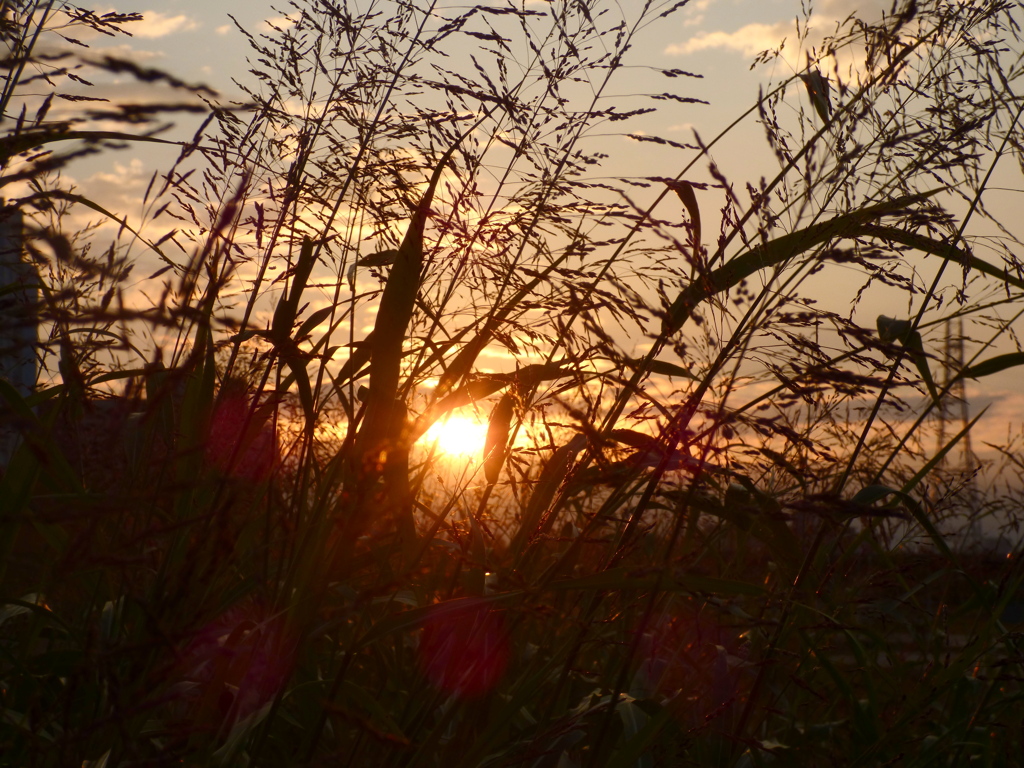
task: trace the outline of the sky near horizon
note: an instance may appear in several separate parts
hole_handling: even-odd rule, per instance
[[[684,95],[705,100],[708,104],[659,103],[659,113],[642,126],[642,130],[682,142],[690,141],[696,129],[704,139],[717,133],[756,101],[759,87],[792,75],[803,62],[796,38],[802,0],[691,0],[684,8],[642,32],[643,51],[634,51],[646,66],[678,68],[701,74],[703,78],[667,81]],[[229,14],[251,33],[289,25],[289,3],[258,0],[163,0],[150,4],[116,0],[103,10],[142,13],[146,20],[126,26],[133,37],[114,40],[114,52],[132,56],[141,64],[162,68],[185,80],[209,85],[228,101],[238,93],[233,80],[247,80],[249,45]],[[125,153],[75,169],[76,182],[120,211],[136,201],[154,169],[165,167],[173,152],[131,155]],[[714,158],[728,177],[753,181],[778,169],[758,127],[750,120]],[[992,404],[990,423],[1002,430],[1020,428],[1024,396],[1015,389],[1016,379],[997,377],[985,380],[984,388],[971,384],[968,391],[973,403]],[[851,13],[876,17],[891,7],[889,0],[819,0],[815,5],[809,42],[815,43]],[[611,151],[611,169],[638,167],[642,173],[670,175],[664,168],[643,169],[644,155],[622,139],[621,152]],[[750,68],[757,53],[781,46],[783,54],[771,64]],[[638,70],[636,91],[664,89],[667,82],[643,83],[639,78],[650,70]],[[191,138],[183,126],[181,134],[172,138]],[[897,315],[907,309],[902,305],[889,314]],[[89,41],[96,46],[106,41]]]

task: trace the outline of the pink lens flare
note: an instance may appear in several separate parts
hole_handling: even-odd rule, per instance
[[[291,674],[294,643],[290,641],[281,617],[271,615],[262,605],[250,604],[230,609],[198,630],[182,655],[179,667],[183,681],[196,684],[191,697],[198,708],[192,713],[198,717],[218,719],[222,722],[237,722],[258,710],[273,699]]]
[[[466,601],[465,605],[453,610],[450,604],[439,605],[423,622],[419,650],[420,666],[429,681],[438,689],[466,698],[477,698],[493,690],[504,674],[509,660],[508,640],[501,614],[492,610],[487,603]]]
[[[208,462],[224,473],[240,480],[257,483],[267,479],[273,469],[277,453],[277,440],[272,420],[254,429],[253,422],[256,417],[250,418],[251,400],[244,391],[232,391],[220,397],[211,418],[205,452]]]

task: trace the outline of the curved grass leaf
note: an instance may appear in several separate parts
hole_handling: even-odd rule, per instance
[[[341,702],[324,702],[330,712],[345,720],[353,723],[379,740],[396,744],[404,747],[412,744],[387,711],[372,694],[354,683],[346,680],[341,683],[340,696]]]
[[[155,137],[109,131],[56,131],[44,130],[25,131],[0,138],[0,164],[5,164],[15,155],[54,142],[76,140],[82,140],[88,142],[110,141],[145,142],[181,146],[182,142],[160,139]]]
[[[671,706],[662,706],[655,714],[648,717],[644,725],[626,740],[612,756],[609,762],[605,764],[606,768],[635,768],[648,753],[655,744],[658,736],[661,732],[674,718],[675,712]]]
[[[639,450],[650,451],[656,450],[659,444],[658,439],[651,435],[630,429],[621,428],[612,430],[608,435],[609,438],[617,442]]]
[[[458,382],[469,375],[478,356],[491,340],[496,330],[525,299],[569,258],[572,250],[568,249],[523,286],[507,301],[489,315],[483,322],[483,326],[477,333],[459,352],[441,375],[435,391],[437,398],[447,395]]]
[[[372,330],[363,341],[355,342],[349,358],[343,365],[334,380],[336,387],[352,379],[358,378],[360,374],[371,361],[373,345],[373,334]]]
[[[282,360],[286,363],[291,371],[289,381],[294,380],[299,392],[300,401],[306,420],[307,429],[312,429],[315,421],[315,408],[310,379],[306,369],[307,359],[293,342],[289,339],[285,339],[277,348]]]
[[[353,644],[354,649],[362,648],[390,635],[417,629],[428,619],[439,622],[460,616],[468,612],[476,611],[485,606],[495,606],[521,597],[524,593],[520,591],[511,591],[480,597],[476,596],[459,598],[395,613],[378,622]]]
[[[1006,270],[995,267],[965,250],[943,240],[934,239],[914,232],[909,232],[892,227],[868,224],[860,227],[860,234],[907,246],[928,254],[935,255],[947,260],[953,261],[965,268],[974,270],[995,278],[1024,291],[1024,280]]]
[[[915,519],[928,534],[932,541],[944,556],[955,562],[956,558],[942,535],[928,518],[918,501],[911,496],[911,492],[968,432],[986,412],[987,408],[980,413],[963,429],[954,436],[899,490],[880,484],[874,484],[863,489],[852,498],[855,503],[869,505],[891,495],[899,497],[906,505]]]
[[[359,267],[376,267],[389,266],[393,264],[399,255],[398,249],[385,249],[385,250],[377,252],[361,257],[355,261],[354,266]]]
[[[686,287],[676,298],[663,321],[662,333],[667,336],[676,333],[689,318],[700,303],[735,286],[758,271],[781,266],[793,258],[837,238],[871,235],[869,225],[884,217],[904,213],[939,191],[905,196],[862,208],[804,228],[770,241],[738,255],[722,266],[710,272],[705,278]],[[928,253],[935,253],[935,249],[927,249]]]
[[[976,379],[991,375],[1016,366],[1024,365],[1024,353],[1017,352],[1000,355],[967,367],[957,375],[955,379],[970,378]]]
[[[103,215],[138,238],[156,253],[172,268],[175,266],[165,255],[158,245],[146,238],[139,232],[128,224],[126,218],[120,218],[103,206],[80,194],[58,189],[45,191],[32,197],[39,198],[56,198],[83,205]],[[155,277],[159,272],[152,275]]]
[[[852,712],[852,722],[858,735],[858,741],[868,747],[879,739],[878,719],[877,714],[869,704],[859,699],[855,693],[849,676],[844,675],[829,657],[828,653],[822,652],[820,645],[812,641],[804,630],[797,630],[803,641],[803,646],[811,650],[817,661],[833,681]]]
[[[415,437],[419,437],[435,422],[449,412],[487,397],[504,388],[508,385],[508,380],[492,376],[488,376],[475,379],[464,384],[456,390],[435,403],[420,419],[414,431]]]
[[[26,510],[34,483],[45,473],[61,492],[78,494],[83,492],[83,488],[74,470],[58,444],[53,438],[49,424],[44,424],[31,408],[28,400],[4,378],[0,376],[0,411],[5,410],[14,417],[5,428],[16,430],[15,424],[20,422],[24,441],[21,449],[16,452],[0,477],[0,519],[11,520]]]

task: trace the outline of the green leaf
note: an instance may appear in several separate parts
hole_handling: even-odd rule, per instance
[[[178,428],[180,432],[180,450],[177,455],[180,471],[179,477],[186,482],[193,480],[198,469],[203,446],[206,439],[205,425],[214,403],[216,379],[216,366],[212,344],[205,348],[205,354],[198,358],[196,367],[187,378],[181,402]],[[205,339],[199,339],[196,346],[200,348],[205,344]],[[188,494],[182,494],[182,498],[186,498]]]
[[[848,678],[843,675],[830,659],[827,652],[823,652],[821,645],[810,638],[804,630],[800,628],[799,633],[803,641],[803,647],[808,649],[813,653],[815,658],[835,684],[840,693],[847,701],[853,714],[852,720],[860,741],[868,745],[878,740],[878,724],[873,712],[858,699]]]
[[[623,724],[624,737],[630,739],[636,736],[643,728],[647,723],[649,719],[645,712],[636,704],[634,700],[623,695],[616,704],[616,712]],[[640,764],[643,765],[649,765],[649,760]]]
[[[25,398],[5,379],[0,376],[0,410],[6,410],[17,418],[11,420],[10,430],[18,430],[17,423],[21,422],[24,441],[20,449],[11,457],[5,472],[0,475],[0,522],[7,522],[29,509],[34,485],[39,477],[47,478],[62,492],[76,494],[83,493],[83,488],[77,475],[58,444],[54,439],[50,423],[44,424],[30,408],[31,400]],[[47,420],[51,422],[57,414],[56,408]]]
[[[355,262],[355,266],[360,267],[374,267],[389,266],[394,263],[396,259],[399,255],[399,251],[395,249],[388,249],[361,257]]]
[[[648,717],[643,727],[636,731],[612,756],[605,768],[635,768],[653,747],[659,734],[673,720],[674,710],[669,706],[659,707],[656,714]]]
[[[920,503],[909,494],[938,464],[968,432],[986,412],[982,411],[963,429],[955,434],[942,448],[938,453],[934,456],[899,489],[878,483],[861,488],[853,498],[853,502],[867,506],[881,501],[887,497],[894,496],[900,499],[906,506],[912,516],[925,530],[940,552],[951,561],[955,561],[953,554],[942,535],[925,513]]]
[[[799,570],[803,557],[800,542],[782,517],[782,508],[778,501],[770,495],[759,489],[751,479],[739,473],[733,473],[737,483],[731,483],[726,490],[725,505],[742,508],[744,501],[743,497],[748,494],[760,514],[754,514],[755,507],[747,503],[747,512],[751,514],[751,533],[767,544],[773,556],[780,566],[786,569],[787,574],[795,575]]]
[[[852,502],[860,505],[869,506],[881,500],[890,495],[901,495],[899,491],[884,485],[877,484],[875,485],[867,486],[854,495]]]
[[[413,442],[424,434],[429,428],[447,413],[455,409],[468,405],[486,397],[506,387],[509,383],[508,379],[492,376],[478,378],[467,382],[457,389],[436,402],[419,417],[412,429],[412,436]]]
[[[700,491],[692,493],[686,490],[670,490],[661,492],[661,496],[668,500],[676,503],[685,502],[693,509],[701,513],[717,517],[736,526],[743,531],[749,531],[753,524],[753,518],[750,513],[749,505],[732,503],[723,504],[709,494]]]
[[[509,386],[516,386],[521,393],[541,381],[555,379],[571,375],[571,370],[564,368],[562,362],[551,362],[525,366],[510,374],[494,374],[473,379],[436,402],[421,415],[411,429],[413,440],[417,439],[445,414],[452,410],[473,403]]]
[[[306,368],[307,360],[294,343],[290,339],[286,339],[277,346],[281,358],[288,366],[292,373],[288,378],[290,382],[294,380],[299,392],[299,396],[306,421],[307,429],[312,429],[315,421],[315,409],[311,383]]]
[[[615,429],[608,433],[608,438],[620,443],[639,450],[648,451],[652,451],[657,449],[659,442],[657,438],[649,434],[644,433],[631,429],[622,428]]]
[[[441,375],[435,392],[438,397],[446,395],[460,380],[469,375],[477,357],[492,339],[495,331],[530,294],[568,259],[573,249],[567,249],[539,273],[530,272],[534,279],[524,285],[506,302],[499,308],[493,311],[483,322],[483,326],[477,333],[459,352]]]
[[[920,525],[926,530],[933,542],[947,558],[954,559],[953,554],[946,543],[944,538],[926,516],[917,501],[911,497],[910,493],[969,431],[986,412],[986,408],[961,430],[906,483],[899,492],[902,498],[907,501],[911,512]]]
[[[371,360],[373,344],[373,331],[363,340],[352,344],[353,348],[348,359],[343,365],[337,376],[333,378],[336,388],[359,375]]]
[[[876,320],[876,324],[880,339],[886,343],[892,343],[898,341],[905,343],[908,338],[914,333],[911,321],[905,320],[899,320],[882,315],[879,315]]]
[[[378,699],[368,691],[347,680],[341,683],[340,701],[329,705],[327,709],[362,728],[379,740],[393,743],[403,746],[408,746],[410,742]]]

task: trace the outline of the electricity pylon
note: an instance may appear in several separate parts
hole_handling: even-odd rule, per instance
[[[964,380],[959,374],[964,368],[964,337],[962,317],[946,320],[942,384],[942,396],[938,405],[938,417],[937,452],[942,450],[953,434],[966,430],[969,423],[969,408]],[[974,476],[979,463],[973,451],[970,432],[966,431],[960,441],[959,466],[949,466],[948,455],[938,464],[967,479],[964,491],[971,522],[965,536],[968,544],[978,544],[981,540],[981,528],[979,519],[972,513],[979,508],[979,496]],[[956,428],[950,429],[953,424]]]

